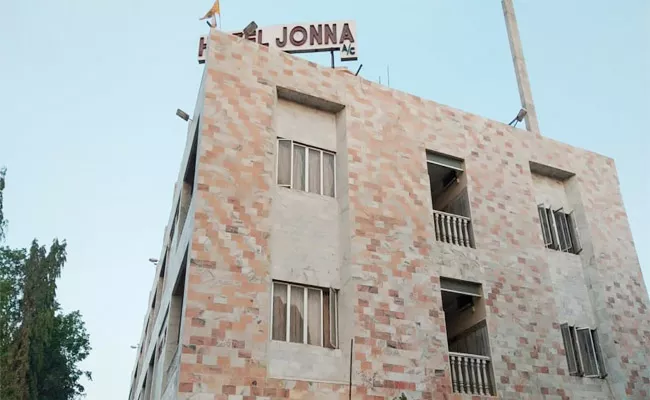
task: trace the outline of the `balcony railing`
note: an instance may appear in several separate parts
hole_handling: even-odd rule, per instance
[[[458,393],[480,395],[494,395],[494,390],[491,375],[491,362],[489,357],[471,354],[457,353],[449,352],[453,392]]]
[[[471,229],[470,225],[471,221],[470,218],[434,210],[433,213],[436,240],[447,243],[467,247],[473,247],[470,234]]]

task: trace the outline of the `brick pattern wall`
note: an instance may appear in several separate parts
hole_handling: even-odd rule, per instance
[[[404,391],[412,399],[445,399],[462,397],[452,394],[440,286],[440,276],[476,281],[483,283],[495,379],[500,398],[549,399],[642,399],[650,397],[648,300],[619,191],[613,160],[372,83],[343,71],[330,69],[214,31],[210,38],[199,149],[197,204],[191,251],[179,381],[179,399],[347,399],[347,384],[270,379],[267,369],[270,299],[270,219],[275,163],[274,109],[277,85],[344,105],[346,152],[337,151],[348,172],[347,190],[339,192],[350,208],[340,216],[348,218],[350,258],[341,266],[343,313],[355,343],[353,370],[353,399],[390,399]],[[581,287],[589,288],[589,303],[583,296],[576,300],[597,324],[608,362],[611,393],[604,380],[569,377],[558,323],[566,316],[556,305],[557,290],[548,263],[558,257],[549,257],[541,239],[532,179],[528,164],[530,160],[576,173],[573,192],[567,193],[578,214],[585,250],[566,264],[575,269],[579,261],[584,271],[566,276]],[[426,148],[465,159],[476,250],[435,243],[425,158]]]

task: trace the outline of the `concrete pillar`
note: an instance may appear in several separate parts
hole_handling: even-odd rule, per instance
[[[520,37],[512,0],[502,0],[502,5],[506,23],[507,30],[519,91],[522,107],[527,110],[526,123],[526,129],[541,136],[539,125],[531,89],[525,61]]]

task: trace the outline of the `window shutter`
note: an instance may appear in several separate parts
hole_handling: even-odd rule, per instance
[[[602,350],[600,346],[598,335],[596,329],[592,329],[591,332],[595,353],[599,371],[599,377],[604,379],[607,375],[607,371],[603,355]]]
[[[338,337],[338,312],[337,305],[338,307],[337,295],[337,291],[332,288],[329,289],[330,313],[330,340],[333,348],[339,348]]]
[[[557,250],[559,247],[559,243],[557,234],[557,230],[554,217],[551,208],[544,208],[543,210],[549,229],[549,233],[551,237],[551,241],[549,246],[546,247]]]
[[[572,210],[567,216],[567,221],[568,229],[570,233],[572,241],[573,246],[572,247],[572,253],[579,254],[582,250],[578,232],[577,225],[574,212]]]
[[[574,351],[574,355],[576,362],[578,372],[577,373],[578,377],[583,375],[583,366],[581,358],[580,351],[578,344],[576,328],[573,326],[569,326],[569,330],[571,341],[572,346]]]
[[[569,230],[568,221],[568,214],[565,213],[561,211],[560,210],[559,215],[562,227],[562,230],[565,238],[566,244],[566,251],[572,251],[573,243],[572,245],[571,235]]]
[[[542,229],[544,243],[547,248],[553,243],[549,222],[546,214],[546,210],[543,205],[538,205],[538,212],[540,220],[541,229]]]
[[[591,335],[591,330],[588,328],[578,328],[576,330],[578,341],[578,346],[582,363],[584,375],[586,377],[595,377],[599,376],[598,371],[598,367]]]
[[[553,212],[555,222],[555,226],[558,234],[559,244],[559,251],[568,251],[570,244],[568,243],[565,214],[562,211],[562,209],[558,209]]]
[[[569,374],[572,375],[579,375],[579,371],[576,356],[575,347],[571,335],[570,328],[567,323],[563,323],[560,327],[564,343],[565,351],[567,359]]]
[[[277,169],[277,182],[279,186],[287,187],[291,187],[291,171],[292,167],[291,156],[291,140],[283,139],[278,139]]]

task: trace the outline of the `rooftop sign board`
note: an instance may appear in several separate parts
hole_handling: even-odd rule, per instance
[[[259,28],[248,34],[241,32],[231,32],[231,34],[250,40],[259,44],[290,53],[332,52],[339,51],[341,60],[346,61],[358,60],[358,53],[356,39],[356,25],[354,21],[335,21],[333,22],[307,23],[283,25],[277,25]],[[204,62],[205,52],[207,41],[207,37],[202,37],[200,42],[199,55],[199,63]]]

